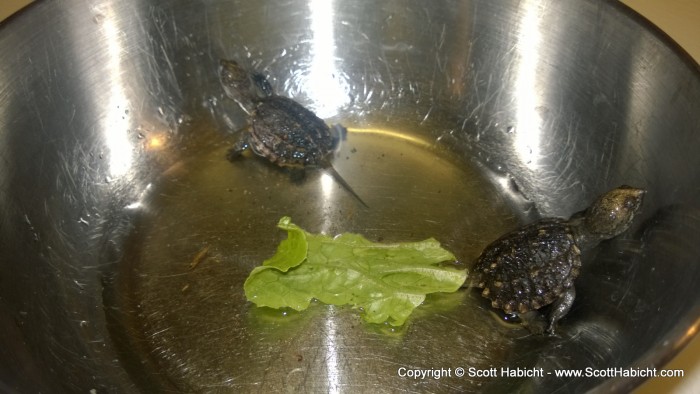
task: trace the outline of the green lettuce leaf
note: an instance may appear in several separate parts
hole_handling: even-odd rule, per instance
[[[299,311],[307,308],[313,298],[327,304],[340,305],[350,304],[363,310],[363,318],[370,323],[388,323],[395,326],[402,325],[415,308],[423,302],[426,294],[437,292],[453,292],[459,289],[466,280],[467,271],[441,265],[441,263],[455,260],[455,255],[440,247],[439,242],[432,238],[418,242],[386,244],[374,243],[357,234],[345,233],[334,238],[308,233],[292,223],[290,217],[283,217],[277,227],[287,231],[289,237],[280,243],[276,254],[252,271],[243,286],[247,299],[259,306],[278,308],[288,307]]]
[[[306,232],[291,222],[291,218],[287,217],[283,217],[277,225],[279,229],[287,230],[288,236],[278,247],[277,252],[273,257],[263,262],[263,266],[268,266],[276,268],[283,272],[287,272],[290,268],[295,267],[303,262],[307,255],[307,249]]]

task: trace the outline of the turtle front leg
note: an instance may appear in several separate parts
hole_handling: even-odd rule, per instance
[[[247,133],[246,135],[238,140],[231,149],[227,152],[227,156],[226,156],[229,161],[233,161],[242,156],[244,152],[250,148],[250,146]]]
[[[306,177],[306,169],[303,167],[288,167],[288,172],[290,177],[290,181],[296,184],[302,184]]]
[[[547,330],[550,334],[554,335],[556,323],[568,313],[574,301],[576,294],[575,289],[573,286],[568,289],[556,300],[552,306],[552,309],[549,316],[549,326]]]

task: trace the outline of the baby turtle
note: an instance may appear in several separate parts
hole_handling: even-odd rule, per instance
[[[537,309],[552,304],[548,319],[547,332],[554,334],[556,324],[570,309],[575,297],[574,279],[578,276],[581,265],[580,251],[592,248],[601,241],[612,238],[626,231],[642,205],[644,190],[626,186],[621,186],[602,195],[586,210],[572,216],[569,220],[553,218],[541,220],[510,232],[488,245],[478,259],[473,270],[473,282],[476,287],[483,289],[482,295],[491,300],[492,307],[517,315],[532,333],[543,333],[546,323]]]
[[[249,148],[256,154],[281,167],[301,168],[312,167],[320,167],[325,169],[349,192],[363,205],[367,207],[365,203],[332,166],[329,157],[347,131],[340,125],[329,126],[312,112],[292,99],[274,94],[273,89],[265,77],[260,74],[248,72],[233,60],[221,60],[219,71],[220,81],[227,96],[236,102],[249,115],[251,124],[248,130],[229,153],[229,159],[236,158]]]

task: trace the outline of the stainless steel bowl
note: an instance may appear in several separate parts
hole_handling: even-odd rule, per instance
[[[0,390],[12,392],[265,391],[289,388],[301,391],[540,391],[629,390],[643,378],[557,378],[554,370],[661,367],[697,332],[700,313],[700,154],[700,70],[669,38],[616,1],[447,1],[443,2],[259,1],[69,1],[39,1],[0,26],[0,251]],[[567,216],[585,207],[597,194],[624,183],[648,189],[643,216],[629,232],[587,253],[573,310],[561,323],[558,337],[536,337],[499,319],[475,290],[429,298],[401,329],[365,324],[351,308],[316,305],[301,314],[257,309],[243,299],[242,283],[249,270],[273,253],[282,235],[273,226],[286,214],[312,232],[359,232],[373,239],[409,241],[436,236],[468,266],[483,247],[504,231],[541,216]],[[351,129],[333,164],[371,207],[367,211],[321,171],[308,171],[304,181],[292,182],[286,174],[260,160],[225,161],[225,153],[247,122],[242,112],[223,96],[215,74],[219,58],[232,58],[266,75],[277,92],[296,99],[331,122],[341,122]],[[482,372],[506,367],[544,370],[543,377],[469,376],[469,367]],[[414,368],[451,371],[440,379],[411,379],[401,374]],[[203,248],[208,257],[193,269],[188,266]],[[458,366],[468,375],[455,377]]]

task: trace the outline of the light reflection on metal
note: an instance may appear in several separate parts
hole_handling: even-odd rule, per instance
[[[125,205],[125,209],[130,210],[137,210],[141,208],[142,206],[142,202],[140,201],[136,201],[132,203],[131,203],[126,206]]]
[[[162,149],[165,145],[166,139],[166,137],[164,133],[162,134],[158,134],[151,136],[149,136],[146,143],[146,147],[148,151],[158,150]]]
[[[539,101],[537,81],[537,69],[540,58],[540,51],[541,35],[539,23],[540,19],[539,7],[536,3],[526,4],[519,28],[518,42],[515,49],[517,53],[517,72],[515,84],[516,112],[517,127],[515,133],[514,139],[516,151],[522,162],[531,166],[536,165],[533,159],[539,157],[540,135],[542,119],[535,109]]]
[[[324,207],[330,207],[333,205],[333,201],[334,187],[336,186],[336,182],[330,174],[323,172],[320,177],[321,197],[323,201]],[[322,222],[320,229],[321,233],[328,234],[334,221],[331,219],[331,215],[327,215]]]
[[[148,183],[144,189],[139,195],[137,200],[125,206],[125,209],[130,210],[137,210],[141,209],[146,207],[145,206],[144,202],[149,193],[152,189],[153,188],[153,184],[152,183]]]
[[[345,81],[340,78],[340,73],[336,66],[336,50],[334,28],[335,21],[334,14],[335,2],[327,0],[313,0],[309,2],[310,20],[310,31],[313,36],[311,40],[312,47],[311,51],[309,72],[304,83],[304,90],[313,102],[314,112],[321,118],[329,118],[335,116],[340,108],[349,103],[349,87]]]
[[[104,127],[107,146],[110,152],[110,173],[112,177],[119,177],[125,175],[131,168],[133,161],[133,147],[128,137],[129,121],[128,113],[129,103],[123,90],[121,62],[123,47],[119,30],[114,22],[116,18],[111,8],[104,9],[104,18],[102,23],[108,58],[107,69],[109,74],[108,79],[112,81],[106,106],[107,112]]]
[[[324,172],[321,176],[320,180],[323,199],[326,201],[330,201],[331,200],[334,189],[335,180],[333,178],[330,174]]]
[[[329,316],[325,321],[326,329],[326,346],[327,354],[326,361],[328,384],[328,393],[335,394],[340,392],[340,372],[338,364],[338,350],[336,340],[336,328],[333,316]]]

